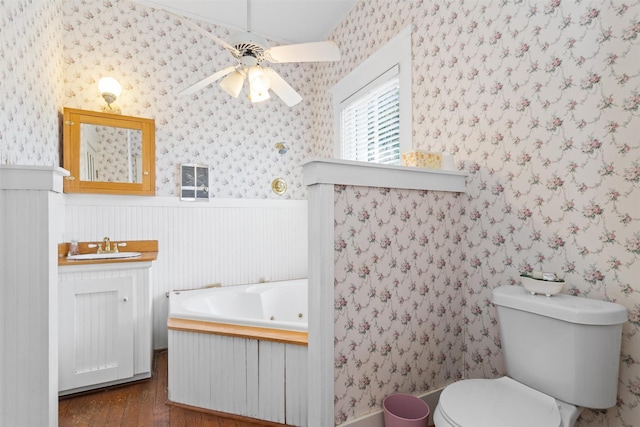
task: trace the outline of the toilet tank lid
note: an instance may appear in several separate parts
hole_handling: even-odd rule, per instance
[[[521,286],[515,285],[511,286],[501,286],[493,290],[493,301],[495,305],[507,307],[561,320],[571,323],[591,325],[612,325],[621,324],[627,321],[627,309],[620,304],[582,297],[560,294],[549,297],[541,295],[532,295]]]

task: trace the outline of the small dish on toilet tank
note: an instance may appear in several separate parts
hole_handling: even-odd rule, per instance
[[[562,279],[551,280],[547,280],[540,278],[536,278],[525,274],[521,274],[522,284],[525,288],[528,291],[532,294],[540,294],[548,296],[548,297],[557,294],[561,292],[563,288],[565,283]]]

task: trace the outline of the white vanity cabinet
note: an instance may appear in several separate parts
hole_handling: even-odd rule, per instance
[[[59,266],[59,282],[58,286],[59,318],[58,350],[59,358],[59,394],[62,395],[150,377],[152,366],[152,341],[151,318],[150,275],[151,262],[117,262]]]

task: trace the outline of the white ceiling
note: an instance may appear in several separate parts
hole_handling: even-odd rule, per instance
[[[301,43],[325,40],[355,5],[358,0],[249,0],[173,0],[131,0],[137,3],[172,12],[176,14],[226,27],[238,31],[251,31],[269,39],[284,42]],[[247,11],[249,7],[250,13],[249,21],[247,19]]]

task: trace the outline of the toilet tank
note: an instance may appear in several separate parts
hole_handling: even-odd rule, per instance
[[[560,400],[583,407],[604,409],[616,405],[622,326],[627,319],[627,309],[621,305],[609,302],[561,294],[549,297],[529,294],[522,286],[504,286],[493,289],[493,302],[497,309],[502,346],[507,374],[513,379]]]

